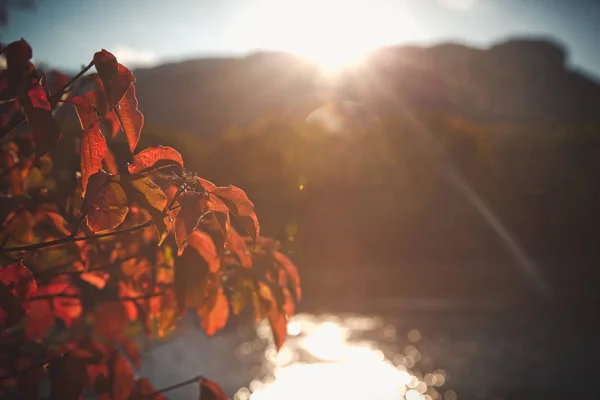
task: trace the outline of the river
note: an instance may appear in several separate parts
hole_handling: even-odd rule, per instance
[[[549,399],[600,398],[596,384],[599,367],[600,348],[596,333],[579,329],[568,315],[549,313],[461,313],[444,313],[411,314],[393,313],[384,315],[328,314],[298,314],[288,324],[288,340],[278,354],[272,346],[268,324],[260,324],[253,328],[242,328],[207,339],[197,328],[183,327],[173,340],[146,354],[140,374],[151,378],[156,387],[167,386],[199,374],[212,378],[235,400],[314,399],[379,400],[404,399],[408,400],[503,399]],[[179,389],[169,394],[170,399],[198,398],[197,386]]]

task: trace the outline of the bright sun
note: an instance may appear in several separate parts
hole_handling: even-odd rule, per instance
[[[404,12],[397,2],[376,2],[368,0],[259,0],[254,11],[253,39],[262,46],[292,52],[315,61],[327,72],[335,72],[360,60],[363,55],[371,49],[414,39],[418,33],[417,25],[408,12]]]

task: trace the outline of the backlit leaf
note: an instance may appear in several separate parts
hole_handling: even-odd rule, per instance
[[[231,229],[228,234],[226,245],[233,252],[242,266],[245,268],[250,268],[252,265],[252,258],[243,239],[235,230]]]
[[[111,381],[112,400],[128,400],[133,390],[134,384],[134,373],[131,366],[123,356],[119,353],[115,352],[109,361],[108,366],[109,378]]]
[[[74,105],[83,130],[83,136],[81,142],[81,160],[82,198],[85,194],[88,180],[91,175],[100,171],[108,149],[105,138],[100,129],[100,121],[97,116],[95,108],[90,101],[85,98],[76,97],[70,100]]]
[[[139,193],[143,195],[148,205],[155,209],[159,211],[163,211],[166,207],[167,203],[167,198],[166,196],[160,187],[147,177],[140,177],[131,180],[131,184]]]
[[[206,289],[208,270],[208,263],[197,251],[192,248],[188,247],[181,256],[175,259],[174,272],[174,281],[173,285],[179,314],[183,313],[187,308],[198,308],[202,303],[206,295]]]
[[[155,147],[151,147],[143,150],[134,156],[132,162],[128,167],[130,174],[138,174],[153,167],[158,168],[167,165],[177,165],[181,168],[183,168],[183,159],[179,152],[168,146],[159,146]]]
[[[52,361],[49,365],[48,369],[50,376],[50,381],[51,385],[50,392],[50,400],[79,400],[83,389],[85,378],[85,365],[82,359],[71,353],[67,353],[61,357]]]
[[[125,95],[127,91],[135,79],[132,73],[125,67],[118,62],[115,56],[103,49],[99,52],[95,53],[93,58],[96,69],[101,80],[106,94],[110,109],[115,107]]]
[[[217,252],[216,248],[211,238],[207,233],[198,230],[194,230],[188,237],[188,245],[198,252],[207,263],[209,271],[214,273],[218,271],[220,267],[220,261]]]
[[[246,194],[243,190],[233,186],[229,186],[225,187],[218,187],[212,190],[211,194],[219,197],[227,206],[236,217],[239,223],[255,242],[258,237],[260,232],[260,226],[254,210],[254,205],[248,198]]]
[[[135,86],[132,84],[127,91],[124,97],[119,102],[117,106],[114,110],[129,145],[130,152],[133,154],[139,139],[144,122],[144,116],[138,109],[138,102],[135,93]]]
[[[87,224],[93,232],[103,231],[113,229],[120,225],[124,220],[129,210],[127,197],[123,189],[113,177],[102,171],[90,176],[88,183],[88,190],[84,202],[85,209],[87,213]]]
[[[211,295],[207,299],[200,309],[199,314],[201,317],[201,325],[208,336],[211,336],[226,325],[229,315],[229,303],[224,293],[223,289],[220,285],[216,290],[211,291]]]
[[[299,301],[302,295],[301,290],[301,284],[299,275],[296,266],[292,263],[290,259],[283,254],[277,251],[275,254],[275,258],[284,269],[292,281],[295,291],[296,299]]]
[[[29,124],[35,145],[35,153],[39,157],[47,153],[58,141],[60,137],[60,131],[57,123],[52,114],[50,104],[47,100],[44,88],[39,84],[33,87],[28,93],[27,97],[23,100],[22,104],[25,115]]]
[[[141,378],[136,381],[134,391],[131,400],[140,400],[144,399],[149,400],[167,400],[167,398],[160,393],[156,393],[157,389],[153,386],[149,379],[145,378]]]
[[[272,305],[269,311],[268,318],[272,330],[274,342],[277,350],[280,350],[284,343],[287,335],[287,320],[285,314],[278,309],[275,305]]]
[[[72,322],[80,316],[82,311],[81,301],[78,297],[80,293],[78,288],[72,285],[67,276],[62,276],[54,279],[46,286],[38,289],[37,291],[37,295],[52,295],[52,305],[55,316],[61,319],[67,327],[71,326]],[[61,298],[60,294],[67,296]]]
[[[200,391],[200,400],[227,400],[228,398],[221,388],[213,381],[206,378],[202,378],[200,385],[201,386]]]
[[[180,257],[188,243],[188,238],[189,236],[197,226],[206,206],[206,196],[203,194],[195,192],[187,192],[177,198],[181,206],[181,207],[176,217],[174,225],[174,232],[176,241],[178,248],[178,254]]]
[[[119,340],[123,350],[123,351],[135,366],[138,368],[141,366],[141,354],[136,344],[130,340],[123,337]]]

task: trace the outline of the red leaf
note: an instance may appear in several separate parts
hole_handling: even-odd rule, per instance
[[[52,299],[52,304],[55,316],[63,320],[66,326],[70,327],[74,319],[79,318],[82,311],[81,300],[77,298],[61,297],[59,296]],[[38,289],[38,295],[57,295],[62,294],[72,296],[79,296],[79,289],[70,283],[67,277],[63,276],[55,279],[47,286]]]
[[[194,230],[188,237],[188,244],[197,251],[208,264],[209,271],[214,273],[218,271],[220,267],[220,261],[217,252],[216,248],[210,236],[206,233],[198,230]]]
[[[158,164],[163,165],[169,165],[171,164],[178,165],[183,169],[183,159],[179,152],[168,146],[159,146],[155,147],[151,147],[143,150],[134,156],[132,162],[128,167],[130,174],[138,174]]]
[[[79,400],[82,392],[85,379],[85,366],[82,360],[73,354],[68,353],[51,362],[48,367],[51,385],[50,392],[50,400]]]
[[[96,69],[101,80],[107,95],[107,99],[110,109],[115,107],[125,95],[131,85],[135,80],[133,74],[125,67],[117,62],[116,56],[103,49],[99,52],[95,53],[93,58]]]
[[[229,315],[229,303],[224,293],[223,288],[219,286],[214,293],[213,298],[209,298],[203,305],[199,311],[201,318],[201,325],[208,336],[211,336],[226,325]]]
[[[233,186],[229,186],[227,187],[219,187],[211,191],[211,194],[219,197],[227,206],[236,217],[239,222],[252,238],[255,242],[259,235],[260,227],[256,215],[254,212],[254,205],[248,198],[246,194],[243,190]]]
[[[138,109],[138,102],[135,93],[135,86],[131,85],[123,98],[119,101],[118,105],[114,110],[129,145],[130,152],[133,154],[139,139],[144,122],[144,116]]]
[[[109,375],[111,382],[112,396],[111,400],[128,400],[133,390],[134,382],[134,373],[131,366],[123,356],[116,351],[111,358],[108,365],[109,371]]]
[[[87,224],[93,232],[103,231],[113,229],[120,225],[124,220],[129,210],[127,197],[122,187],[115,181],[114,177],[102,171],[95,174],[91,175],[88,181],[88,188],[84,202],[84,206],[87,213]]]
[[[213,381],[206,378],[201,378],[200,399],[203,400],[228,400],[227,396],[219,386]]]
[[[30,270],[20,263],[13,263],[0,270],[0,312],[0,331],[13,326],[21,320],[25,315],[30,306],[28,300],[36,291],[36,283]]]
[[[105,303],[101,305],[96,309],[93,327],[94,332],[98,335],[103,337],[108,340],[114,342],[118,339],[128,323],[128,317],[125,308],[121,303],[115,302]]]
[[[45,90],[39,83],[29,91],[27,96],[22,103],[24,112],[29,124],[35,145],[36,155],[39,157],[45,154],[57,143],[60,138],[60,133],[58,125],[52,114],[50,104],[46,98]]]
[[[133,342],[123,337],[120,340],[121,345],[124,352],[138,369],[141,365],[141,354],[136,344]]]
[[[32,57],[32,50],[29,44],[25,40],[21,38],[19,41],[15,41],[7,45],[3,52],[5,54],[7,65],[7,69],[12,70],[25,68],[28,65],[29,61]]]
[[[39,300],[37,301],[33,301],[25,320],[27,338],[34,341],[38,341],[43,339],[54,324],[54,313],[49,300]]]
[[[141,378],[136,381],[135,389],[131,400],[140,400],[144,399],[149,400],[167,400],[167,398],[160,393],[156,393],[157,391],[152,384],[147,378]]]
[[[269,310],[268,319],[272,330],[274,342],[277,349],[279,351],[283,345],[285,341],[287,334],[287,320],[285,314],[280,311],[275,304],[272,304]]]
[[[228,234],[227,241],[227,246],[236,256],[244,268],[251,268],[252,264],[252,258],[243,239],[235,230],[231,229]]]
[[[283,254],[279,252],[275,252],[275,258],[284,269],[292,281],[296,292],[296,299],[299,301],[302,295],[301,290],[301,284],[299,275],[296,266],[292,263],[290,259]]]
[[[178,198],[178,200],[181,206],[180,210],[176,217],[174,225],[174,232],[176,241],[178,248],[178,255],[180,257],[188,243],[188,238],[189,236],[197,226],[206,206],[206,196],[203,194],[195,192],[186,192]]]
[[[196,179],[196,183],[198,186],[206,191],[210,192],[216,189],[217,187],[216,185],[209,181],[205,179],[198,177]]]
[[[234,214],[239,215],[247,215],[251,214],[254,210],[254,206],[247,196],[245,192],[241,189],[231,185],[226,187],[218,187],[210,192],[223,200],[228,206]]]
[[[85,194],[89,177],[101,170],[103,159],[105,158],[108,148],[104,136],[100,130],[100,122],[97,116],[94,108],[90,101],[84,98],[77,97],[70,100],[74,105],[83,130],[83,137],[81,143],[81,160],[82,198]]]
[[[108,148],[102,164],[104,168],[109,174],[116,175],[118,172],[118,168],[117,164],[116,159],[113,152],[109,149]]]

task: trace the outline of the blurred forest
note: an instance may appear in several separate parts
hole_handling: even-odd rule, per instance
[[[372,52],[365,62],[331,81],[321,75],[316,66],[286,54],[262,53],[239,59],[202,59],[135,70],[137,95],[146,119],[141,147],[164,143],[180,150],[189,168],[220,185],[232,184],[244,188],[253,200],[265,235],[281,238],[284,249],[299,266],[307,296],[305,304],[330,304],[356,310],[365,299],[400,297],[470,299],[496,297],[520,301],[534,298],[533,290],[501,240],[454,184],[444,178],[444,168],[453,165],[500,219],[550,282],[557,298],[581,306],[597,304],[598,250],[600,211],[600,85],[567,67],[565,50],[549,41],[515,39],[484,50],[452,44],[429,47],[389,47]]]

